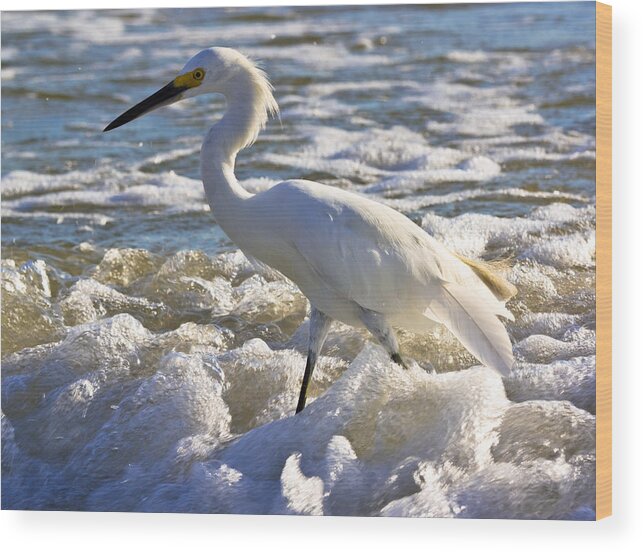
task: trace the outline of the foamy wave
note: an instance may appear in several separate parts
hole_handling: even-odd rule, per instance
[[[200,181],[177,175],[173,171],[159,174],[152,174],[133,170],[125,172],[109,168],[100,168],[87,171],[80,171],[57,175],[44,175],[26,171],[13,171],[3,178],[3,196],[2,209],[5,216],[20,216],[31,213],[45,214],[48,210],[65,206],[81,214],[89,208],[116,209],[128,206],[162,209],[178,212],[200,211],[207,210],[202,185]]]
[[[184,251],[166,259],[141,249],[109,249],[89,273],[75,281],[42,262],[20,266],[5,260],[3,283],[3,308],[20,303],[24,314],[3,327],[12,344],[3,360],[3,459],[11,459],[10,477],[4,469],[4,504],[10,507],[212,512],[477,517],[485,512],[520,517],[593,516],[594,356],[595,336],[578,315],[518,310],[517,321],[508,327],[515,340],[518,363],[513,375],[503,381],[494,371],[478,366],[454,339],[442,334],[426,338],[401,335],[402,347],[430,353],[439,373],[413,365],[402,371],[378,346],[364,343],[365,334],[339,324],[333,327],[310,388],[311,402],[301,415],[293,416],[305,356],[307,303],[293,285],[279,277],[261,275],[238,251],[211,257],[197,251]],[[555,272],[534,261],[522,261],[510,273],[522,301],[534,301],[533,309],[565,305]],[[590,209],[558,205],[537,209],[526,224],[576,224],[593,218]],[[534,484],[556,489],[557,500],[541,500],[530,490]],[[19,334],[33,339],[34,348],[15,348]],[[531,284],[550,293],[522,298]],[[502,232],[520,231],[509,224]]]
[[[137,365],[126,358],[149,358],[144,352],[153,340],[134,320],[120,317],[107,324],[84,328],[59,346],[70,350],[92,352],[94,339],[111,342],[110,349],[125,347],[116,357],[103,356],[103,375],[69,373],[68,382],[60,378],[50,400],[41,405],[15,405],[11,392],[4,400],[13,422],[3,417],[4,448],[13,456],[15,470],[9,483],[12,497],[23,507],[74,504],[90,509],[255,513],[429,515],[469,517],[504,506],[502,515],[560,517],[570,510],[591,507],[591,498],[557,474],[574,471],[586,486],[593,469],[581,459],[593,451],[593,416],[560,402],[527,402],[515,407],[507,400],[501,379],[489,369],[477,368],[437,376],[417,369],[403,371],[391,363],[380,349],[368,345],[345,372],[324,357],[311,387],[314,395],[328,389],[299,416],[289,416],[296,397],[303,356],[287,351],[273,351],[258,339],[221,355],[213,351],[157,354]],[[529,479],[538,477],[561,493],[555,502],[534,498]],[[529,418],[537,422],[526,450],[517,443]],[[15,442],[16,431],[34,438],[27,458]],[[160,423],[164,426],[163,436],[142,444],[129,436],[151,434]],[[33,434],[23,416],[49,421]],[[55,457],[68,463],[67,469],[54,471],[47,462]],[[585,430],[561,432],[561,419]],[[36,468],[47,479],[45,484],[27,476]],[[328,388],[327,377],[338,369],[344,373]],[[227,445],[233,431],[245,432],[242,437]],[[24,492],[36,483],[41,485],[37,495]],[[513,481],[510,494],[503,491],[508,479]],[[53,349],[48,358],[62,354]],[[6,389],[14,389],[12,376]],[[543,408],[549,423],[543,424]]]
[[[525,190],[517,188],[504,188],[495,190],[481,189],[475,189],[449,193],[441,195],[419,195],[415,194],[411,197],[405,198],[382,198],[378,200],[402,212],[410,212],[434,206],[459,203],[474,199],[488,198],[510,200],[514,198],[518,200],[530,200],[549,201],[553,203],[557,203],[565,200],[582,203],[588,203],[587,199],[583,195],[557,192],[542,192]],[[408,184],[400,178],[399,183],[404,182],[404,186],[387,188],[388,190],[398,193],[404,192]],[[421,188],[425,181],[418,178],[415,188],[413,181],[409,184],[416,191]],[[381,185],[366,186],[365,191],[377,190]]]
[[[327,172],[340,177],[370,181],[381,177],[381,182],[367,187],[365,191],[380,192],[404,186],[411,191],[421,188],[428,183],[458,181],[483,181],[498,175],[502,171],[495,162],[482,156],[469,157],[456,149],[430,147],[422,135],[403,127],[394,127],[388,130],[348,131],[323,127],[318,127],[310,135],[310,142],[303,150],[288,154],[265,154],[265,159],[271,163],[285,167]]]
[[[524,71],[532,66],[529,56],[527,56],[523,53],[499,52],[491,52],[479,50],[472,51],[464,50],[453,50],[446,55],[446,59],[455,63],[470,64],[485,64],[483,69],[497,71],[515,71],[517,70]]]
[[[532,259],[561,268],[576,266],[593,266],[595,247],[595,210],[593,206],[576,208],[566,204],[559,203],[534,209],[529,217],[511,219],[496,217],[489,215],[468,213],[449,219],[432,214],[428,214],[423,218],[422,225],[425,229],[455,251],[465,255],[479,257],[490,251],[502,251],[503,249],[517,253],[520,258]],[[555,229],[565,234],[556,236],[549,233]]]
[[[453,133],[472,136],[495,136],[509,133],[514,126],[521,125],[544,125],[544,120],[540,114],[536,112],[535,106],[496,106],[492,107],[474,107],[469,111],[456,114],[454,122],[446,123],[431,121],[426,124],[429,131],[439,133]]]

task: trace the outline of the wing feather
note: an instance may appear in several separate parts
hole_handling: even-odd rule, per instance
[[[445,325],[475,357],[485,365],[495,369],[504,376],[510,375],[514,360],[511,343],[505,327],[499,319],[496,313],[490,309],[486,301],[481,299],[471,288],[451,283],[443,283],[440,292],[434,294],[424,314],[431,319]]]

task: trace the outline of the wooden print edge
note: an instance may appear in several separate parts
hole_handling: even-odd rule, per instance
[[[596,211],[596,316],[597,331],[596,352],[597,356],[596,371],[596,520],[612,515],[612,273],[612,169],[611,165],[612,157],[612,7],[596,1]]]

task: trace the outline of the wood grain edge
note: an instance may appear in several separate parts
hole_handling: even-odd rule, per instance
[[[596,416],[596,520],[612,515],[612,189],[612,7],[596,1],[596,201],[597,205],[596,228],[597,232],[596,249],[596,309],[597,313]]]

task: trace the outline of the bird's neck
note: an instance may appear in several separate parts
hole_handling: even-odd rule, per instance
[[[244,200],[252,196],[239,183],[234,173],[236,156],[240,148],[229,146],[235,141],[231,134],[238,132],[238,127],[227,122],[224,117],[221,121],[212,127],[206,136],[201,149],[201,173],[206,197],[212,212],[221,226],[227,214],[232,214]]]
[[[253,142],[265,124],[270,113],[276,111],[276,104],[271,92],[271,88],[263,73],[250,66],[239,73],[229,85],[224,94],[227,101],[227,110],[222,119],[211,128],[205,138],[201,152],[201,173],[208,202],[217,221],[224,231],[227,220],[238,216],[244,201],[253,196],[239,184],[234,173],[235,163],[238,152]]]

